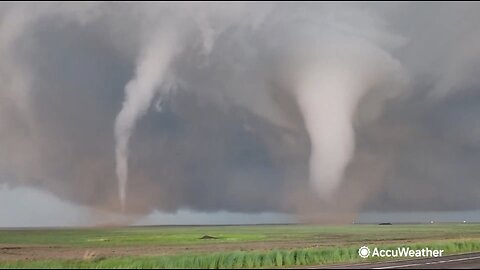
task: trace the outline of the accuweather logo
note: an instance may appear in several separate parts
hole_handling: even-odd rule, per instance
[[[371,251],[369,247],[363,246],[358,249],[358,254],[360,257],[365,259],[369,257],[385,257],[389,258],[402,257],[413,257],[417,258],[426,257],[442,257],[444,250],[433,250],[428,248],[418,249],[412,249],[408,247],[399,247],[395,249],[380,249],[376,247]]]
[[[362,246],[358,251],[359,256],[363,258],[368,258],[370,254],[370,249],[366,246]]]

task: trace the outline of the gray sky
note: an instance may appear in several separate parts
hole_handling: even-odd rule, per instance
[[[189,217],[221,223],[245,219],[272,222],[289,220],[349,222],[360,215],[361,220],[380,220],[383,212],[390,219],[407,220],[428,217],[449,220],[467,215],[477,219],[480,208],[480,76],[480,3],[470,3],[106,3],[0,3],[0,184],[2,188],[0,225],[79,224],[115,219],[121,209],[133,217],[111,222],[163,222],[168,219],[188,223]]]
[[[29,188],[20,188],[10,189],[3,185],[0,189],[0,227],[57,226],[85,226],[109,224],[118,220],[123,218],[112,214],[94,213],[86,207],[76,206],[66,201],[62,201],[50,194]],[[264,224],[277,223],[284,224],[296,222],[295,216],[287,214],[271,213],[246,214],[221,211],[209,213],[203,213],[184,209],[170,214],[156,211],[146,216],[136,219],[130,225],[187,225],[192,224],[199,225]],[[395,223],[410,222],[414,223],[443,222],[480,222],[480,211],[458,211],[456,212],[374,212],[360,213],[354,222],[361,223],[370,223],[391,222]]]

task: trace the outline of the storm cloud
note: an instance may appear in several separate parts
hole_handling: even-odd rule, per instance
[[[74,204],[110,211],[120,211],[120,196],[125,198],[125,212],[137,215],[146,215],[155,211],[174,212],[181,208],[202,212],[223,211],[247,213],[270,212],[294,213],[309,220],[349,220],[359,211],[449,211],[478,210],[480,206],[480,81],[480,5],[475,3],[112,3],[1,3],[0,9],[0,183],[42,189]]]

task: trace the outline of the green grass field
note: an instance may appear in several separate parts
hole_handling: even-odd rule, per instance
[[[75,229],[9,230],[0,230],[0,247],[5,247],[8,252],[0,250],[0,268],[168,268],[256,268],[353,262],[364,261],[357,254],[358,248],[363,245],[374,247],[392,248],[399,247],[444,249],[446,254],[480,251],[480,224],[437,224],[433,225],[394,225],[390,226],[368,225],[326,226],[288,225],[244,226],[154,227]],[[64,258],[60,257],[49,258],[49,249],[58,250],[72,256]],[[89,259],[81,256],[86,249],[99,254]],[[205,240],[200,239],[204,234],[218,238]],[[101,254],[107,250],[120,252],[113,255]],[[23,248],[27,256],[15,256],[15,252],[22,252]],[[30,248],[32,253],[37,252],[36,256],[28,258]]]

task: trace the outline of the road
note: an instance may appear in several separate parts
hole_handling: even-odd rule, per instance
[[[472,253],[446,256],[435,258],[427,258],[407,260],[402,260],[387,262],[365,263],[342,265],[333,265],[326,267],[309,267],[305,269],[379,269],[453,269],[480,269],[480,252]]]

